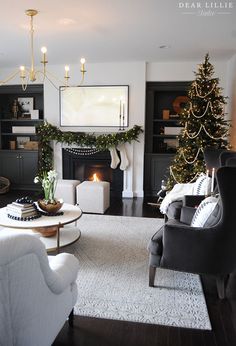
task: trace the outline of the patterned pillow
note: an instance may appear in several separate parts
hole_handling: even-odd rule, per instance
[[[196,211],[193,217],[191,224],[192,227],[211,227],[215,225],[219,220],[221,216],[221,211],[219,199],[215,197],[207,197],[201,202]]]
[[[210,192],[211,184],[211,178],[203,173],[198,177],[198,178],[194,184],[193,193],[193,195],[205,195],[209,193]]]

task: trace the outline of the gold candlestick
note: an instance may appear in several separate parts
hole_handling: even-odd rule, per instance
[[[124,127],[125,111],[125,105],[123,102],[123,110],[122,123],[122,130],[124,131],[125,130]]]
[[[119,131],[121,131],[122,130],[121,125],[121,121],[122,117],[121,110],[122,109],[121,104],[121,99],[120,101],[119,114]]]

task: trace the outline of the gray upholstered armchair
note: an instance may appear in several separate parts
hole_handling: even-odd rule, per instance
[[[220,298],[224,298],[227,280],[229,276],[236,268],[236,231],[235,208],[236,186],[235,182],[236,172],[236,167],[220,167],[217,172],[217,180],[222,204],[221,217],[219,222],[212,227],[206,228],[191,227],[180,223],[167,222],[152,238],[149,244],[149,286],[154,286],[156,267],[201,274],[212,274],[216,276],[217,282],[218,294]]]

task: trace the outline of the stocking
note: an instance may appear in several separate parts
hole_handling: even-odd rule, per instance
[[[115,147],[113,147],[109,148],[109,149],[111,157],[111,162],[110,166],[112,169],[116,169],[120,161],[117,151]]]
[[[120,144],[117,148],[120,152],[121,160],[120,168],[121,170],[125,170],[127,169],[129,165],[129,161],[127,156],[126,149],[124,144]]]

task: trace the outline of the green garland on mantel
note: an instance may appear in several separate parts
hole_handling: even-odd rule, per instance
[[[132,140],[138,141],[138,137],[143,131],[142,127],[137,125],[127,131],[123,131],[114,133],[98,135],[79,132],[73,132],[69,131],[63,132],[57,127],[47,122],[45,122],[37,127],[37,132],[39,139],[40,144],[39,167],[39,175],[46,171],[53,169],[53,150],[50,144],[51,141],[55,141],[58,143],[64,143],[70,145],[77,145],[81,147],[91,148],[95,148],[100,151],[108,150],[110,148],[126,142],[131,143]]]

